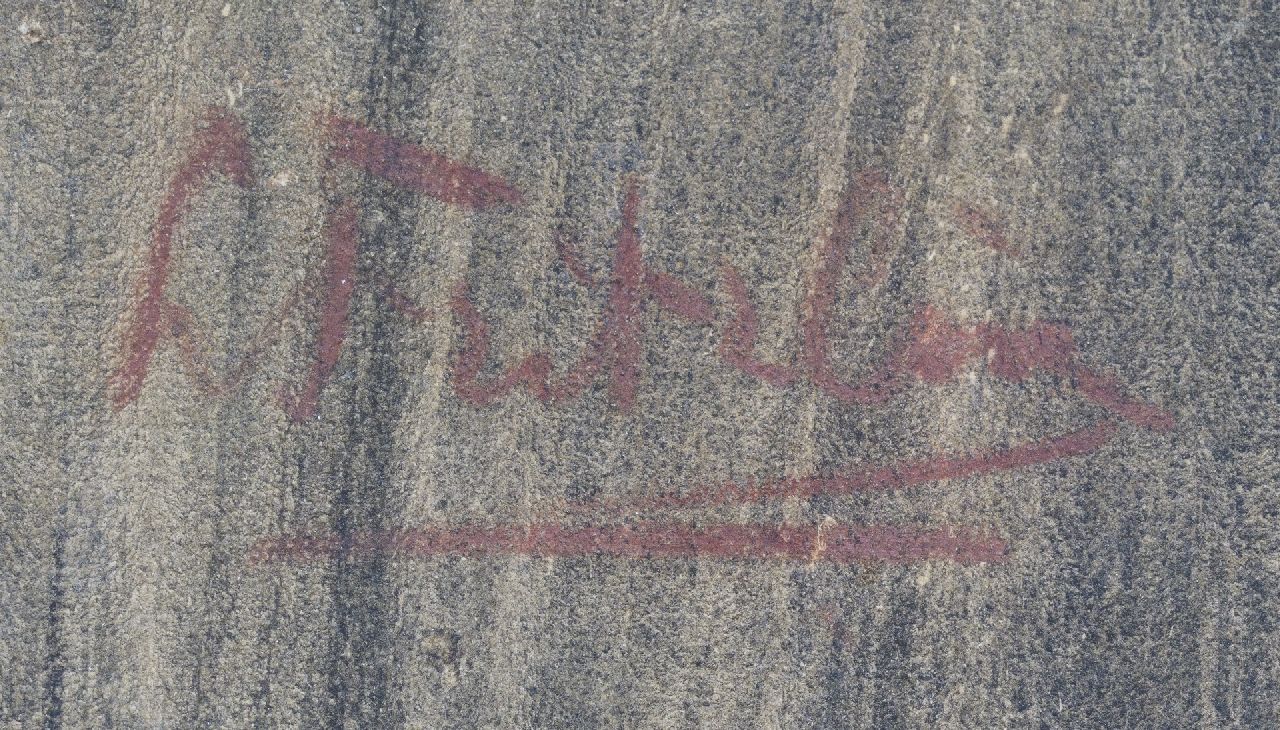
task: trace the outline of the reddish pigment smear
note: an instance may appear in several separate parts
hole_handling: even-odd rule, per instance
[[[835,376],[830,360],[831,346],[828,333],[840,281],[845,269],[849,246],[857,227],[871,211],[873,200],[887,194],[887,180],[877,173],[860,173],[851,181],[850,188],[837,210],[829,233],[820,246],[818,268],[813,277],[800,325],[802,337],[801,362],[812,382],[817,386],[842,401],[869,404],[883,401],[887,397],[874,382],[852,387]]]
[[[634,180],[626,181],[621,225],[618,233],[609,292],[602,320],[581,358],[553,381],[551,356],[543,351],[526,356],[518,365],[497,376],[483,379],[480,374],[488,358],[490,337],[486,323],[468,299],[465,282],[459,285],[451,304],[464,332],[464,344],[455,360],[452,375],[454,390],[464,400],[481,405],[492,403],[521,386],[543,402],[558,402],[580,396],[600,374],[608,372],[610,397],[623,409],[629,409],[634,402],[640,377],[644,303],[651,302],[691,322],[707,324],[714,320],[711,301],[674,277],[650,270],[643,261],[637,224],[640,194]],[[560,242],[561,252],[570,271],[578,270],[585,281],[585,273],[568,243]]]
[[[315,354],[309,376],[301,391],[288,408],[291,418],[299,422],[307,420],[314,416],[320,393],[337,364],[346,335],[352,295],[356,284],[356,258],[358,247],[358,216],[354,201],[346,198],[336,210],[330,211],[325,233],[328,249],[326,254],[324,284],[325,298],[320,311],[320,324]]]
[[[352,120],[333,118],[329,120],[330,154],[333,159],[349,162],[370,173],[394,184],[464,208],[478,209],[500,204],[520,205],[522,197],[518,190],[506,181],[416,145],[401,141],[370,129]],[[326,238],[328,243],[324,283],[325,299],[321,307],[317,349],[308,379],[288,409],[293,420],[304,421],[314,416],[321,392],[336,366],[346,335],[356,277],[356,258],[359,246],[358,215],[354,202],[347,198],[337,210],[329,213]],[[391,287],[392,306],[417,319],[425,319],[427,314]]]
[[[194,381],[200,392],[209,397],[225,397],[241,384],[247,377],[257,370],[264,352],[269,344],[277,338],[284,319],[297,304],[298,294],[294,292],[287,297],[251,340],[235,366],[230,367],[225,376],[218,376],[210,362],[206,335],[194,326],[194,318],[188,309],[179,305],[170,303],[165,317],[170,326],[170,332],[177,341],[183,366],[189,378]]]
[[[933,529],[862,526],[799,527],[748,525],[694,526],[661,522],[640,522],[621,526],[575,527],[549,523],[487,527],[427,527],[387,532],[363,532],[343,540],[339,535],[295,535],[262,540],[250,551],[250,562],[326,560],[348,556],[358,558],[381,556],[426,559],[441,556],[486,556],[525,555],[552,558],[596,556],[636,559],[780,560],[845,564],[863,562],[902,563],[935,559],[967,564],[1004,562],[1008,546],[1002,539],[954,528]]]
[[[555,235],[555,244],[558,256],[572,277],[582,286],[593,287],[594,283],[586,270],[576,246],[563,232]]]
[[[755,355],[760,320],[742,276],[727,264],[721,271],[734,311],[717,352],[726,364],[778,387],[804,380],[843,402],[877,405],[915,385],[946,383],[982,357],[995,377],[1018,383],[1041,371],[1069,381],[1086,398],[1124,420],[1153,429],[1170,429],[1175,422],[1167,411],[1127,398],[1116,381],[1082,365],[1069,327],[1037,321],[1017,329],[993,323],[962,325],[932,306],[918,311],[899,345],[863,383],[845,383],[834,374],[829,332],[850,243],[862,226],[874,226],[868,271],[854,280],[856,286],[873,287],[888,277],[890,242],[898,237],[904,195],[875,171],[855,174],[818,249],[818,262],[799,322],[801,349],[795,365],[763,363]],[[1002,561],[1007,550],[1003,540],[949,528],[938,530],[881,526],[791,527],[752,525],[691,525],[646,521],[627,525],[575,527],[552,522],[491,527],[432,527],[351,536],[293,536],[264,541],[254,550],[255,559],[316,559],[383,554],[422,558],[444,555],[528,555],[559,557],[766,559],[840,562],[945,559],[965,563]],[[597,286],[568,240],[557,241],[558,252],[572,278],[589,289],[608,286],[602,318],[579,360],[554,378],[550,355],[538,351],[496,377],[481,377],[490,351],[489,327],[468,299],[465,281],[455,286],[451,307],[465,333],[451,376],[458,396],[473,403],[488,404],[521,387],[547,403],[577,398],[598,378],[607,376],[610,396],[624,410],[634,405],[640,381],[646,307],[652,305],[697,325],[714,325],[716,317],[710,300],[670,274],[650,269],[643,260],[638,222],[640,195],[635,179],[626,179],[610,280]],[[123,365],[111,376],[112,398],[117,410],[137,398],[161,338],[174,338],[189,376],[208,394],[223,395],[253,367],[279,321],[259,331],[241,364],[221,383],[209,365],[205,338],[188,310],[166,297],[174,234],[192,199],[217,172],[248,188],[250,160],[245,127],[224,111],[213,111],[168,188],[154,228],[146,267],[132,306]],[[829,475],[696,487],[683,494],[574,505],[570,513],[608,514],[751,503],[763,500],[903,489],[931,482],[1013,470],[1097,451],[1115,434],[1115,424],[1105,420],[1081,430],[1003,449],[940,455],[885,466],[849,467]],[[346,119],[332,118],[326,123],[331,156],[404,188],[471,210],[523,202],[519,191],[507,181]],[[295,421],[313,418],[323,389],[335,369],[347,337],[359,249],[358,210],[349,198],[329,212],[316,348],[307,379],[284,407]],[[959,205],[952,211],[962,228],[995,250],[1015,255],[998,223],[975,207]],[[387,282],[382,291],[392,307],[417,322],[433,318]],[[295,306],[297,295],[289,296],[278,319]]]
[[[110,377],[112,400],[117,410],[134,401],[141,391],[151,362],[162,337],[175,337],[187,372],[203,393],[222,396],[258,365],[258,357],[269,336],[278,332],[279,322],[296,303],[296,295],[287,299],[276,319],[261,330],[239,365],[221,382],[214,374],[205,351],[206,336],[196,326],[190,311],[166,298],[174,234],[193,197],[202,191],[210,174],[221,173],[243,188],[251,185],[249,148],[245,126],[225,110],[212,110],[194,142],[194,148],[169,185],[153,233],[147,264],[132,305],[122,364]],[[389,138],[350,120],[332,119],[329,123],[331,155],[399,185],[463,207],[481,208],[500,203],[519,204],[522,196],[508,182],[414,145]],[[295,397],[285,399],[285,408],[294,420],[304,420],[314,415],[320,393],[335,367],[344,343],[356,279],[355,264],[359,247],[356,204],[348,200],[328,215],[326,230],[327,247],[316,351],[307,380]],[[393,308],[417,320],[430,319],[429,314],[389,286],[387,291]]]
[[[333,158],[351,163],[375,176],[386,180],[400,187],[426,195],[440,201],[472,209],[482,209],[501,204],[518,205],[524,201],[521,193],[510,183],[500,177],[483,172],[418,145],[399,140],[371,129],[353,120],[335,117],[328,121],[330,153]]]
[[[777,387],[789,386],[796,378],[796,369],[790,366],[763,362],[754,355],[759,332],[759,319],[756,308],[751,304],[746,285],[735,268],[727,264],[721,267],[722,279],[733,303],[735,315],[723,331],[717,352],[720,358],[728,365]]]
[[[1019,383],[1039,370],[1071,381],[1084,397],[1127,421],[1159,430],[1173,427],[1170,413],[1126,397],[1117,382],[1080,364],[1070,328],[1037,321],[1020,330],[993,323],[961,325],[932,307],[924,307],[913,320],[900,345],[861,383],[844,382],[833,371],[829,330],[850,242],[864,224],[874,226],[870,270],[855,283],[871,287],[888,273],[889,241],[896,236],[904,195],[879,171],[863,171],[852,176],[826,236],[819,241],[818,262],[799,322],[801,349],[796,365],[763,363],[754,355],[761,325],[746,283],[732,266],[721,267],[734,314],[725,326],[717,355],[728,365],[780,388],[804,379],[841,402],[875,406],[919,383],[939,384],[954,378],[984,355],[995,377]],[[646,306],[651,304],[693,324],[713,325],[717,316],[709,299],[672,275],[649,268],[643,261],[638,223],[640,196],[635,179],[625,180],[622,213],[602,317],[579,360],[558,374],[548,352],[534,352],[496,376],[482,376],[490,351],[489,326],[468,299],[465,281],[456,286],[450,305],[465,334],[450,377],[458,397],[476,404],[490,404],[520,387],[546,403],[578,398],[598,378],[607,377],[611,399],[625,410],[634,404],[640,383]],[[111,376],[113,399],[117,410],[137,397],[161,337],[175,337],[188,371],[206,393],[220,393],[256,364],[248,357],[223,386],[216,384],[203,349],[204,339],[187,310],[165,298],[174,234],[191,197],[200,191],[211,173],[220,172],[242,186],[249,185],[249,156],[244,126],[225,112],[214,111],[196,141],[195,149],[172,180],[156,223],[148,263],[133,306],[123,365]],[[346,119],[330,118],[327,123],[331,155],[400,186],[470,209],[522,202],[519,192],[507,181]],[[349,200],[327,220],[324,296],[319,313],[316,352],[306,381],[285,407],[298,421],[311,417],[343,347],[355,284],[355,260],[358,253],[357,212]],[[996,249],[1007,249],[1000,227],[975,208],[960,206],[953,211],[961,223]],[[557,242],[558,253],[575,281],[596,288],[574,247],[562,235]],[[418,322],[432,316],[388,284],[385,293],[393,308]]]
[[[719,356],[729,365],[776,386],[787,386],[802,373],[824,392],[843,402],[875,406],[919,383],[938,385],[958,377],[973,361],[987,356],[991,374],[1006,381],[1021,382],[1039,370],[1072,380],[1082,396],[1127,421],[1156,430],[1172,429],[1175,420],[1167,411],[1123,396],[1119,384],[1081,364],[1070,327],[1035,320],[1026,328],[1014,329],[995,323],[962,326],[936,308],[927,305],[913,318],[904,343],[863,382],[853,386],[837,379],[831,370],[825,333],[826,311],[802,326],[806,351],[800,368],[764,363],[752,357],[758,332],[758,317],[748,299],[746,287],[737,273],[727,266],[724,270],[725,284],[737,312],[720,341]]]
[[[1099,449],[1113,437],[1116,430],[1114,424],[1105,421],[1065,434],[1007,448],[967,453],[939,454],[921,459],[880,466],[853,466],[838,470],[830,476],[808,476],[738,484],[733,482],[695,487],[685,493],[627,500],[591,501],[572,505],[568,510],[575,514],[612,515],[642,513],[665,509],[708,508],[792,497],[839,496],[858,493],[907,489],[937,481],[967,478],[1024,468],[1090,453]]]
[[[383,287],[383,296],[393,310],[405,316],[416,323],[423,323],[435,320],[437,316],[435,312],[419,305],[401,291],[392,282],[386,282]]]
[[[754,355],[759,332],[759,317],[741,275],[731,266],[722,266],[722,279],[733,305],[733,317],[725,328],[717,354],[727,365],[775,386],[784,387],[803,377],[827,394],[845,403],[878,405],[920,382],[937,385],[957,377],[973,360],[989,355],[994,376],[1018,383],[1038,370],[1073,379],[1083,396],[1124,419],[1149,428],[1166,429],[1173,427],[1172,415],[1163,410],[1125,397],[1117,383],[1080,364],[1072,333],[1066,326],[1036,321],[1021,330],[990,323],[964,327],[932,307],[924,307],[913,320],[904,344],[861,383],[853,384],[841,380],[833,371],[829,333],[839,282],[845,271],[848,243],[879,200],[882,204],[873,251],[873,275],[862,279],[864,285],[875,278],[874,270],[885,260],[884,232],[896,221],[903,196],[878,172],[862,172],[853,177],[831,226],[818,251],[819,265],[813,277],[800,324],[801,352],[798,365],[765,363]],[[956,208],[957,217],[987,244],[1005,253],[1013,253],[999,226],[973,207]]]
[[[903,195],[879,171],[862,171],[852,177],[835,212],[830,229],[818,245],[818,264],[805,299],[800,325],[802,340],[800,366],[764,363],[755,354],[760,319],[740,275],[730,264],[722,266],[721,273],[734,305],[734,317],[729,324],[719,352],[728,365],[775,385],[787,385],[804,373],[818,388],[843,401],[867,404],[882,402],[888,396],[875,380],[856,387],[845,383],[834,374],[830,361],[829,326],[838,293],[838,284],[845,271],[850,246],[856,233],[879,207],[880,215],[876,220],[868,273],[858,278],[854,285],[870,286],[882,281],[888,274],[889,240],[896,236]]]
[[[717,354],[729,366],[777,387],[786,387],[802,377],[841,402],[878,406],[919,383],[940,384],[959,376],[972,362],[986,355],[997,378],[1018,382],[1041,370],[1075,382],[1083,396],[1131,423],[1159,429],[1171,428],[1172,418],[1166,411],[1126,398],[1117,383],[1081,365],[1069,327],[1037,321],[1020,330],[993,323],[961,325],[930,305],[917,313],[900,346],[861,384],[838,379],[832,364],[828,331],[837,294],[837,283],[845,273],[846,243],[879,201],[885,201],[876,239],[896,218],[902,196],[878,173],[856,174],[832,225],[832,231],[819,248],[819,262],[800,322],[801,350],[798,365],[770,364],[754,355],[760,324],[746,283],[731,265],[722,265],[722,278],[733,305],[733,316],[724,327]],[[712,324],[715,316],[708,299],[674,277],[645,267],[635,222],[639,197],[634,180],[627,183],[613,266],[613,280],[603,317],[583,356],[557,379],[552,380],[553,363],[548,352],[535,352],[494,378],[480,378],[489,354],[489,328],[460,285],[451,305],[463,328],[463,346],[454,363],[453,385],[462,400],[486,406],[520,387],[546,403],[578,397],[602,372],[610,375],[609,391],[622,410],[633,405],[639,384],[643,305],[650,301],[693,323]],[[570,274],[585,285],[591,282],[576,250],[562,236],[556,246]],[[876,251],[887,251],[887,245],[877,243]]]
[[[126,335],[124,362],[110,377],[113,405],[118,410],[135,400],[141,392],[153,355],[161,338],[171,333],[173,325],[189,328],[189,323],[167,321],[168,313],[179,310],[166,299],[165,290],[170,272],[173,238],[192,198],[203,190],[210,175],[219,173],[229,178],[238,186],[246,188],[251,184],[250,168],[251,162],[246,130],[243,124],[224,110],[212,109],[207,113],[204,126],[198,133],[193,150],[170,182],[154,228],[146,267],[131,309],[131,322]]]
[[[951,209],[952,217],[971,237],[992,249],[1001,253],[1015,258],[1020,256],[1020,252],[1014,247],[1010,243],[1002,225],[990,214],[974,206],[962,203],[955,203]]]

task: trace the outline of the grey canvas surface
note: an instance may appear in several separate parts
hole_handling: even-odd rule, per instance
[[[1280,726],[1278,417],[1277,14],[1270,2],[414,3],[254,2],[15,3],[0,8],[0,727],[829,728],[1263,728]]]

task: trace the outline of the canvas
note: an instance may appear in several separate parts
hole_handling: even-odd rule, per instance
[[[530,2],[16,2],[0,12],[0,412],[0,726],[16,728],[1263,728],[1280,726],[1278,281],[1277,12],[1270,2]]]

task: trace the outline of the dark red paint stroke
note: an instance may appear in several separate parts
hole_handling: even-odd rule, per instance
[[[463,331],[464,341],[455,358],[451,374],[452,383],[457,396],[473,404],[486,405],[493,403],[521,384],[543,402],[550,399],[547,381],[552,368],[551,358],[543,353],[535,353],[528,356],[518,365],[495,377],[481,381],[481,373],[488,359],[490,338],[488,325],[468,297],[465,282],[459,282],[450,301],[451,308]]]
[[[577,504],[570,507],[571,513],[605,515],[640,513],[663,509],[706,508],[791,497],[838,496],[859,493],[907,489],[938,481],[973,477],[1025,468],[1090,453],[1099,449],[1114,436],[1116,429],[1113,423],[1105,421],[1065,434],[1011,447],[968,454],[939,454],[922,459],[881,466],[851,467],[839,470],[830,476],[810,476],[741,484],[731,482],[694,488],[684,495],[668,495],[628,500],[597,501]]]
[[[548,523],[486,527],[428,527],[388,532],[364,532],[344,540],[338,535],[293,535],[262,540],[250,552],[250,562],[325,560],[346,556],[358,557],[389,556],[423,559],[441,556],[489,556],[522,555],[558,558],[602,556],[632,559],[683,559],[821,561],[842,564],[865,562],[902,563],[925,560],[948,560],[963,564],[1004,562],[1008,545],[999,538],[954,528],[928,529],[881,526],[806,526],[714,525],[698,527],[660,522],[641,522],[626,525],[577,527]]]
[[[328,131],[332,157],[352,163],[372,174],[405,188],[427,195],[440,201],[473,209],[482,209],[502,204],[520,205],[524,197],[511,183],[497,176],[466,165],[418,145],[406,142],[373,130],[353,120],[335,117],[328,121]]]
[[[1174,426],[1174,419],[1168,411],[1125,397],[1113,379],[1100,375],[1079,362],[1079,353],[1071,329],[1066,325],[1037,321],[1024,328],[1015,329],[996,323],[985,323],[969,326],[960,325],[933,307],[925,307],[913,321],[909,342],[894,355],[882,370],[884,378],[904,387],[913,377],[925,383],[936,384],[954,378],[971,360],[987,355],[990,372],[998,378],[1012,382],[1020,382],[1041,371],[1075,381],[1076,389],[1087,399],[1125,420],[1147,428],[1166,430]]]
[[[1124,419],[1145,427],[1171,429],[1173,417],[1163,410],[1124,397],[1117,383],[1082,366],[1069,327],[1037,321],[1018,330],[994,323],[964,326],[928,305],[913,318],[904,343],[861,383],[851,384],[834,375],[828,331],[839,280],[845,272],[848,240],[880,205],[872,259],[883,262],[888,249],[885,234],[899,217],[903,195],[877,170],[855,174],[819,251],[819,263],[806,298],[801,323],[801,351],[798,365],[768,364],[755,356],[760,320],[742,278],[731,265],[722,266],[722,276],[735,310],[720,339],[717,354],[729,366],[782,388],[805,376],[822,391],[844,403],[878,405],[920,382],[937,385],[957,377],[973,360],[989,355],[994,376],[1018,383],[1039,370],[1075,380],[1082,395]],[[480,375],[489,354],[488,329],[461,287],[451,305],[466,334],[452,374],[456,393],[475,404],[490,404],[520,386],[546,403],[578,397],[604,370],[610,372],[610,395],[624,410],[633,405],[639,380],[643,302],[651,301],[694,323],[710,323],[715,319],[710,301],[672,275],[648,269],[643,262],[636,223],[639,194],[634,180],[627,180],[613,268],[613,276],[604,318],[584,354],[556,383],[550,380],[554,365],[546,352],[533,353],[501,375],[483,380]],[[585,285],[592,285],[574,247],[561,235],[556,249],[573,277]]]
[[[1137,401],[1124,396],[1117,381],[1111,377],[1102,375],[1077,364],[1073,364],[1071,370],[1078,389],[1086,398],[1132,423],[1158,431],[1167,431],[1176,427],[1176,420],[1170,412],[1159,407]]]
[[[626,182],[622,214],[622,222],[618,237],[612,288],[603,325],[611,353],[612,367],[609,391],[615,402],[625,411],[634,401],[640,377],[640,369],[642,322],[642,287],[646,272],[642,257],[641,244],[637,223],[639,204],[638,186],[633,178]]]
[[[712,324],[716,319],[716,312],[712,311],[712,302],[693,288],[669,274],[644,267],[644,281],[645,291],[657,305],[674,312],[687,320],[702,324]],[[588,273],[577,248],[563,233],[556,236],[556,252],[570,275],[585,287],[594,288],[595,284]],[[640,250],[639,239],[628,241],[628,252]],[[634,214],[630,224],[635,225]]]
[[[572,277],[580,284],[589,288],[595,285],[585,267],[576,246],[571,242],[566,233],[558,233],[555,237],[555,243],[557,254]]]
[[[990,214],[972,205],[956,202],[951,209],[952,217],[970,236],[996,251],[1015,258],[1021,255],[1020,251],[1011,245],[1002,225]]]
[[[880,213],[874,238],[872,272],[861,279],[863,285],[874,282],[888,252],[886,232],[896,224],[904,197],[879,171],[863,171],[854,176],[818,252],[819,263],[806,298],[801,323],[801,352],[798,365],[765,363],[755,355],[759,330],[759,317],[740,274],[731,265],[722,266],[722,278],[733,305],[733,314],[722,335],[717,355],[728,365],[777,387],[785,387],[804,376],[825,393],[845,403],[877,406],[918,382],[937,385],[955,378],[974,360],[989,355],[994,376],[1017,383],[1039,370],[1074,380],[1081,395],[1127,421],[1162,431],[1173,427],[1174,419],[1167,411],[1123,396],[1119,384],[1081,364],[1071,331],[1067,326],[1037,321],[1020,330],[993,323],[963,326],[933,307],[925,306],[912,320],[905,342],[860,384],[846,383],[835,375],[830,359],[831,345],[828,333],[840,278],[845,274],[848,241],[879,204]],[[1015,254],[997,224],[973,207],[958,207],[957,216],[989,245],[1006,253]]]
[[[643,281],[647,293],[656,304],[692,322],[711,325],[715,318],[712,304],[709,299],[677,278],[667,273],[653,270],[645,266],[643,270]],[[558,234],[555,240],[557,253],[572,277],[580,284],[589,288],[595,288],[596,284],[590,277],[575,245],[563,234]],[[639,251],[639,240],[628,242],[635,251]],[[630,222],[634,227],[634,214]]]
[[[879,171],[867,171],[855,175],[841,204],[838,208],[830,231],[819,249],[819,265],[814,275],[800,327],[802,336],[801,362],[812,382],[827,393],[844,402],[867,404],[881,403],[890,396],[877,379],[855,386],[844,382],[835,374],[830,361],[831,346],[828,333],[838,290],[838,283],[844,272],[848,255],[847,248],[858,227],[873,209],[876,200],[889,194],[890,190],[887,179]]]
[[[868,287],[881,283],[888,275],[891,242],[901,236],[901,211],[905,204],[904,191],[891,183],[884,171],[868,169],[855,173],[847,187],[848,194],[836,212],[836,216],[824,246],[832,249],[840,258],[840,268],[837,277],[842,273],[846,254],[839,249],[848,246],[860,226],[871,223],[871,247],[869,252],[867,271],[855,279],[855,286]]]
[[[297,303],[298,295],[295,291],[283,301],[275,313],[258,331],[235,366],[231,367],[225,376],[220,377],[214,372],[209,360],[206,335],[195,326],[194,319],[188,308],[170,302],[165,317],[170,326],[170,332],[178,342],[183,364],[189,377],[203,394],[210,397],[224,397],[243,382],[258,367],[261,355],[271,340],[278,335],[284,319]]]
[[[1079,353],[1070,328],[1061,324],[1034,322],[1029,328],[1014,330],[991,322],[973,327],[973,335],[990,355],[990,369],[998,377],[1013,382],[1020,382],[1037,370],[1045,371],[1074,381],[1076,389],[1087,399],[1119,417],[1136,425],[1159,431],[1171,430],[1176,424],[1173,415],[1167,410],[1132,399],[1124,395],[1114,379],[1096,372],[1079,362]],[[924,362],[917,356],[916,364]],[[953,331],[951,337],[958,340]]]
[[[211,174],[220,173],[242,188],[249,188],[251,159],[244,125],[224,110],[214,109],[207,113],[204,128],[199,131],[194,149],[170,182],[155,225],[146,270],[133,306],[132,321],[127,333],[124,362],[110,377],[114,408],[119,410],[137,398],[141,391],[151,361],[160,339],[171,329],[165,318],[171,308],[164,297],[170,271],[173,237],[191,199],[200,192]]]
[[[763,362],[754,355],[759,333],[759,319],[756,308],[749,302],[747,286],[735,268],[725,263],[721,268],[722,279],[733,302],[734,314],[722,333],[717,352],[720,358],[732,367],[777,387],[785,387],[794,382],[797,376],[794,368],[784,365]]]
[[[711,324],[715,318],[711,301],[669,273],[646,270],[645,279],[645,287],[655,303],[691,322],[702,324]]]
[[[804,302],[800,326],[802,344],[798,367],[766,363],[755,356],[759,317],[740,275],[731,265],[722,266],[722,277],[734,304],[734,314],[719,351],[726,364],[775,385],[789,385],[802,371],[819,389],[844,402],[871,404],[883,402],[889,395],[878,377],[856,386],[845,383],[835,375],[830,360],[831,345],[828,332],[840,280],[845,271],[849,245],[859,228],[880,205],[873,236],[870,271],[858,280],[858,285],[866,286],[879,282],[887,275],[888,231],[895,228],[904,197],[880,171],[861,171],[853,176],[834,215],[831,228],[819,245],[817,266]]]
[[[309,376],[301,391],[287,408],[293,421],[301,422],[314,416],[321,391],[337,364],[346,336],[352,296],[356,283],[356,258],[358,250],[358,213],[353,201],[347,198],[336,209],[329,212],[326,227],[327,250],[325,265],[324,289],[326,296],[320,310],[320,323],[315,354]]]
[[[468,298],[465,282],[459,285],[450,305],[464,332],[464,343],[456,358],[451,378],[456,392],[464,400],[481,405],[492,403],[520,386],[543,402],[558,402],[580,396],[598,376],[608,371],[610,397],[625,411],[634,404],[640,376],[644,304],[650,301],[692,322],[709,323],[713,320],[712,305],[705,297],[671,276],[651,271],[643,261],[637,222],[640,197],[636,182],[631,178],[625,184],[621,226],[618,233],[609,292],[602,321],[581,358],[554,382],[551,378],[553,367],[551,356],[543,352],[527,355],[520,363],[494,378],[480,378],[489,353],[489,329]]]
[[[393,283],[387,282],[383,288],[383,296],[393,310],[407,317],[415,323],[423,323],[432,321],[436,319],[436,313],[418,304],[402,292],[393,284]]]
[[[1069,326],[1038,321],[1017,330],[994,322],[963,326],[933,306],[924,307],[914,316],[905,341],[867,380],[853,387],[821,374],[810,376],[825,392],[843,401],[864,404],[880,403],[912,386],[916,381],[936,385],[956,378],[973,360],[988,356],[990,373],[1009,382],[1022,382],[1038,370],[1074,380],[1081,395],[1125,420],[1144,427],[1163,431],[1173,427],[1174,419],[1166,410],[1125,397],[1115,380],[1096,373],[1079,362],[1079,353]],[[725,269],[725,282],[737,310],[722,339],[719,354],[729,365],[774,385],[786,385],[797,377],[794,369],[760,362],[752,357],[759,323],[747,297],[746,288],[735,271]],[[824,355],[810,356],[809,367],[827,368]]]

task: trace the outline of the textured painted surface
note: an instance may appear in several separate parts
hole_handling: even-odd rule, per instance
[[[475,3],[18,3],[0,16],[0,459],[0,725],[5,727],[838,728],[1255,728],[1280,726],[1280,490],[1280,324],[1277,126],[1280,17],[1269,3],[770,2],[608,5]]]

